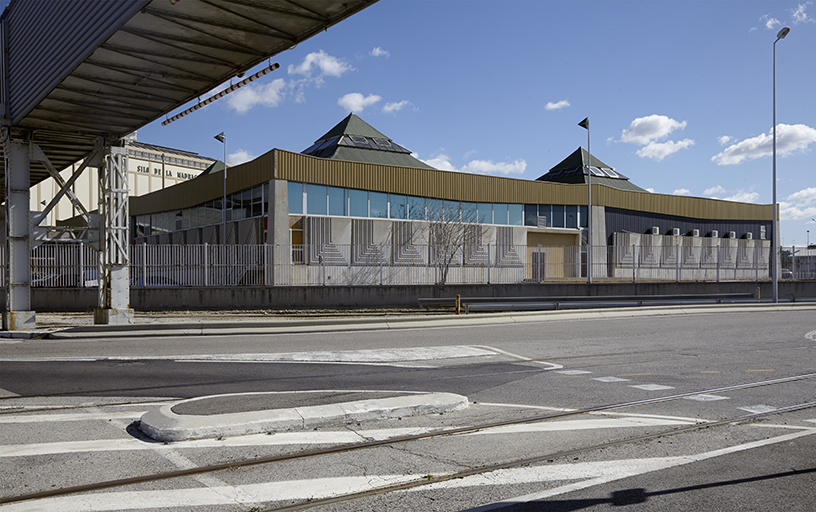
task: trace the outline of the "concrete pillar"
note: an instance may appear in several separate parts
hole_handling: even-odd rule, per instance
[[[289,228],[288,195],[288,181],[275,179],[269,182],[269,205],[267,223],[267,234],[266,243],[272,246],[272,266],[275,270],[270,277],[265,279],[267,285],[276,285],[289,284],[289,274],[288,270],[291,256]]]
[[[10,331],[36,328],[36,314],[31,310],[30,289],[30,229],[29,218],[30,196],[30,151],[29,143],[5,139],[3,143],[5,162],[6,210],[6,251],[7,255],[6,276],[6,307],[3,313],[3,328]]]

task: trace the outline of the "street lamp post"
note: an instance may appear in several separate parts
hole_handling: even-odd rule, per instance
[[[588,196],[587,227],[587,284],[592,284],[592,209],[591,186],[591,163],[590,140],[590,127],[588,117],[579,123],[579,126],[584,127],[587,131],[587,152],[588,156],[587,175]]]
[[[779,249],[779,225],[777,199],[777,177],[776,154],[777,143],[776,130],[777,129],[776,116],[776,43],[787,36],[790,31],[790,27],[784,27],[779,32],[773,46],[773,157],[773,215],[772,219],[773,227],[773,237],[772,241],[773,259],[772,277],[773,287],[773,302],[778,304],[778,290],[779,258],[780,254]]]
[[[226,157],[227,149],[226,142],[227,138],[224,131],[213,137],[223,144],[224,158],[223,163],[224,167],[223,174],[223,187],[222,210],[222,232],[221,243],[226,245],[226,197],[227,169]]]

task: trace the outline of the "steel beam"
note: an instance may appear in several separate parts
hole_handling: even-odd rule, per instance
[[[129,276],[128,201],[127,150],[123,147],[108,147],[105,152],[104,162],[99,169],[99,188],[101,227],[100,240],[101,244],[99,276],[99,308],[95,311],[94,320],[96,324],[119,324],[132,323],[133,313],[129,306],[130,282]]]

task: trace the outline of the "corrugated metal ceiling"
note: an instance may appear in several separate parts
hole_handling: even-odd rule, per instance
[[[13,0],[3,14],[2,23],[8,45],[3,97],[6,105],[6,126],[29,130],[35,143],[39,145],[57,169],[65,168],[90,153],[97,137],[119,138],[168,113],[260,63],[369,6],[378,0],[147,0],[65,1]],[[41,164],[31,163],[31,185],[49,177]],[[2,201],[5,197],[4,179],[0,179]],[[82,19],[73,19],[78,11]]]

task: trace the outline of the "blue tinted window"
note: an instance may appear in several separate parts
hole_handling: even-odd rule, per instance
[[[439,199],[426,199],[426,205],[428,220],[435,221],[437,222],[442,220],[444,215],[443,201]]]
[[[425,209],[425,199],[420,197],[414,197],[412,196],[408,198],[409,204],[409,211],[410,219],[415,220],[425,220],[426,216]]]
[[[351,216],[358,217],[368,217],[368,192],[363,190],[349,189],[349,201],[350,205],[349,210]]]
[[[580,227],[584,227],[584,228],[588,227],[588,223],[587,206],[579,206],[579,211]]]
[[[574,205],[566,206],[566,228],[578,228],[578,207]]]
[[[302,183],[292,182],[288,182],[287,186],[288,190],[288,209],[290,214],[303,214],[303,187]],[[220,201],[216,208],[221,208]]]
[[[450,201],[446,200],[443,202],[444,214],[444,222],[460,222],[461,220],[460,203],[457,201]]]
[[[478,203],[477,209],[478,213],[478,222],[481,223],[490,224],[494,221],[492,219],[493,207],[492,203]]]
[[[478,212],[476,203],[468,202],[462,202],[461,204],[462,222],[469,223],[476,223],[478,218]]]
[[[539,205],[538,210],[539,217],[544,217],[546,220],[546,227],[553,227],[552,222],[552,205]]]
[[[534,205],[524,204],[524,226],[538,226],[538,206]]]
[[[509,225],[517,225],[519,226],[523,224],[523,205],[519,204],[510,204],[508,208],[509,212]]]
[[[327,215],[327,187],[323,185],[307,184],[306,190],[307,192],[307,213],[317,215]]]
[[[386,193],[376,192],[369,192],[370,212],[370,217],[379,218],[388,218],[388,196]]]
[[[494,203],[493,206],[493,223],[500,225],[508,225],[508,205],[503,203]]]
[[[552,217],[553,215],[552,227],[562,228],[565,227],[564,212],[566,208],[562,205],[552,205]]]
[[[343,216],[347,215],[347,189],[336,187],[328,187],[329,211],[329,215],[338,216]]]
[[[404,195],[390,194],[390,218],[399,219],[407,219],[408,207],[408,197]]]

